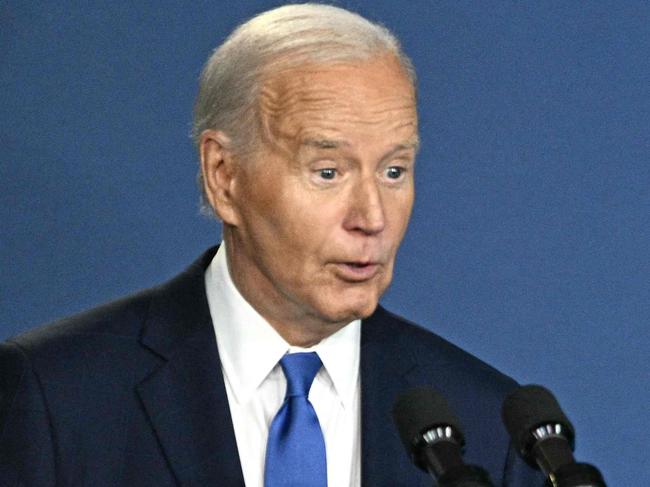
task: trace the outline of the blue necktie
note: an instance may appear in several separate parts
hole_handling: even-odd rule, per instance
[[[267,445],[265,467],[265,487],[327,487],[327,477],[326,456],[324,440],[316,413],[307,396],[315,376],[322,365],[319,357],[315,352],[286,354],[280,361],[287,381],[287,389],[284,402],[274,419],[270,427]]]

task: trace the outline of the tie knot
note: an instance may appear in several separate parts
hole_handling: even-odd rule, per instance
[[[293,353],[284,355],[280,362],[283,371],[287,380],[287,386],[286,397],[295,396],[307,396],[315,376],[321,367],[322,363],[317,353],[313,352],[305,352],[303,353]]]

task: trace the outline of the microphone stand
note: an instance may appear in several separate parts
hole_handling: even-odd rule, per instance
[[[599,471],[592,465],[584,463],[573,463],[564,465],[556,470],[555,472],[551,473],[545,484],[546,487],[607,487]]]
[[[433,478],[437,478],[437,487],[494,487],[486,471],[478,466],[468,465],[463,462],[460,451],[460,439],[459,432],[455,431],[450,427],[436,427],[428,430],[422,434],[417,464],[427,470]]]

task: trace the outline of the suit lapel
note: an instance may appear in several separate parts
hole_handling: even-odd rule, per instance
[[[419,470],[412,464],[402,444],[392,419],[392,407],[397,396],[411,387],[418,385],[418,365],[412,350],[400,344],[400,338],[392,327],[387,325],[393,318],[380,306],[375,313],[362,323],[361,354],[361,367],[362,487],[398,486],[421,487],[432,485],[430,477]]]
[[[204,287],[204,272],[216,249],[212,249],[183,274],[160,289],[151,304],[149,315],[140,341],[143,345],[162,359],[162,365],[137,386],[137,391],[168,462],[175,476],[181,485],[244,485],[215,336]]]

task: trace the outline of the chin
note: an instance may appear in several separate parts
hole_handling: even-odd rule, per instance
[[[331,323],[348,323],[357,319],[364,319],[370,316],[376,310],[378,303],[378,299],[374,297],[366,297],[363,299],[355,299],[350,301],[346,300],[333,300],[329,303],[324,303],[326,312],[324,314]],[[336,309],[332,309],[332,302],[336,302]]]

